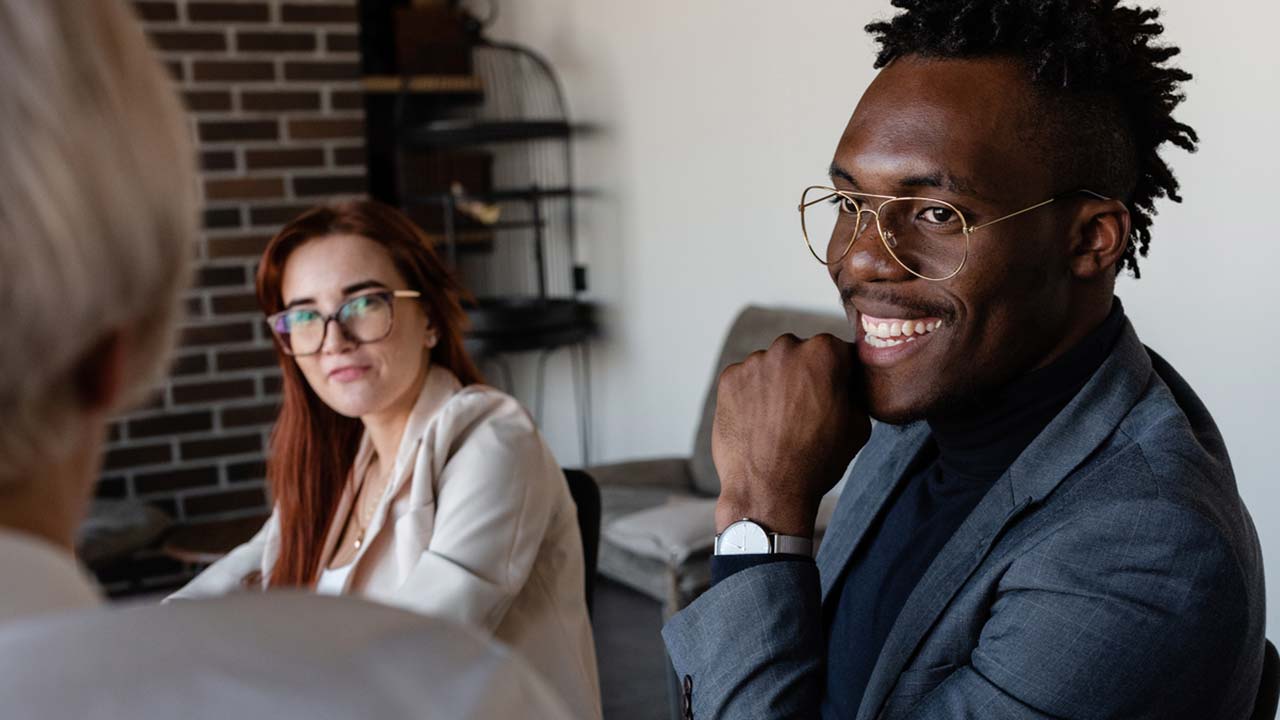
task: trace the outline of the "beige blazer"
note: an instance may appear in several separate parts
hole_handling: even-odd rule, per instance
[[[390,482],[353,563],[343,591],[428,615],[449,618],[489,633],[524,657],[563,698],[577,719],[602,717],[593,639],[584,596],[584,560],[575,507],[562,472],[525,410],[511,397],[486,386],[463,387],[449,370],[436,366],[430,370],[401,441]],[[279,519],[274,513],[255,537],[209,567],[170,599],[189,599],[221,595],[241,589],[243,579],[255,570],[268,579],[280,548]],[[349,483],[329,532],[323,557],[330,557],[353,500]],[[362,440],[353,471],[361,473],[373,455],[367,434]]]

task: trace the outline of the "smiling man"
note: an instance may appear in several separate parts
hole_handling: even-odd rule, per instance
[[[1222,437],[1192,389],[1163,359],[1143,346],[1113,292],[1118,271],[1139,272],[1157,197],[1179,200],[1176,181],[1157,151],[1168,143],[1193,151],[1196,133],[1171,117],[1187,74],[1166,64],[1178,50],[1160,45],[1156,11],[1119,7],[1116,0],[894,0],[902,13],[867,28],[880,41],[879,74],[863,96],[836,148],[828,183],[805,190],[800,205],[803,231],[815,257],[827,267],[858,335],[853,347],[827,335],[803,341],[788,336],[723,373],[719,391],[712,453],[722,482],[712,588],[663,630],[692,718],[1248,718],[1254,709],[1265,652],[1263,574],[1256,532],[1238,494]],[[808,556],[819,501],[860,451],[816,562]]]

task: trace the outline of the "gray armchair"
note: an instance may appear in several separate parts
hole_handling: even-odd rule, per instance
[[[837,315],[749,306],[738,315],[726,337],[705,398],[691,456],[630,461],[587,468],[600,486],[602,503],[602,531],[599,558],[599,573],[662,602],[667,616],[684,607],[710,584],[709,558],[714,540],[714,506],[721,487],[711,456],[711,437],[716,401],[716,383],[723,369],[746,358],[752,352],[767,348],[778,336],[791,332],[803,338],[826,332],[851,340],[852,331],[845,318]],[[835,494],[825,499],[817,530],[821,533],[834,506]]]

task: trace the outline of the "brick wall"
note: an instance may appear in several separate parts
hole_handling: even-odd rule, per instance
[[[206,205],[198,251],[197,285],[185,298],[188,314],[173,372],[148,406],[119,419],[112,427],[98,496],[137,498],[162,508],[180,522],[193,523],[252,514],[265,510],[263,453],[279,399],[280,381],[266,326],[260,318],[253,292],[255,263],[270,236],[286,221],[319,200],[364,192],[363,101],[360,92],[356,0],[257,0],[225,2],[163,0],[134,3],[150,37],[181,88],[199,145]],[[143,573],[158,584],[181,569],[152,553],[138,558]]]

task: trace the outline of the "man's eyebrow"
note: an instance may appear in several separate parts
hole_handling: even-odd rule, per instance
[[[343,287],[343,295],[350,295],[364,290],[373,288],[382,289],[389,289],[385,284],[375,280],[367,280]],[[316,302],[313,298],[306,297],[295,299],[286,304],[284,309],[289,309],[298,305],[313,304]]]
[[[859,187],[857,182],[850,172],[849,172],[833,162],[829,167],[828,174],[833,180],[840,179],[845,181],[855,188]]]
[[[940,171],[930,173],[906,176],[896,181],[895,188],[910,188],[923,187],[943,189],[958,195],[965,195],[982,200],[988,199],[977,191],[972,182],[960,176]],[[838,179],[844,180],[856,189],[860,187],[857,181],[852,174],[843,168],[834,163],[829,167],[829,174],[833,180]]]

